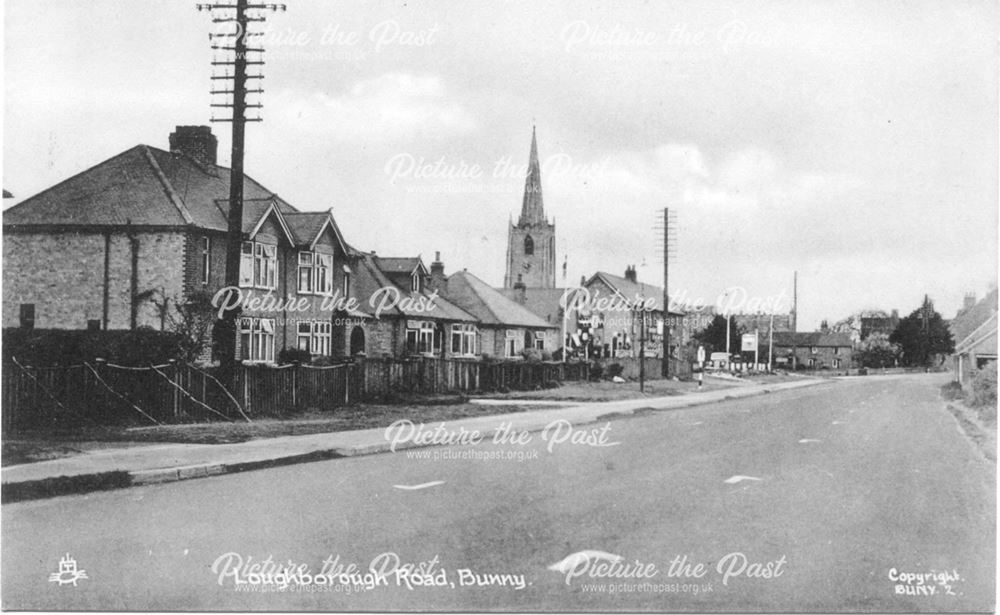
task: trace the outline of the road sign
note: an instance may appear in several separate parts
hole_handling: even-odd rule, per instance
[[[703,346],[699,346],[698,350],[697,351],[697,359],[698,363],[704,363],[705,359],[705,350]]]
[[[756,333],[747,333],[742,335],[741,342],[741,347],[742,351],[747,352],[753,352],[757,350],[757,343],[758,341]]]

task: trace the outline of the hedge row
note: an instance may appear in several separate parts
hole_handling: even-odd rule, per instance
[[[9,365],[13,356],[23,365],[42,367],[74,365],[100,358],[116,364],[128,366],[143,366],[153,364],[161,364],[180,357],[180,336],[174,333],[146,329],[101,331],[71,330],[53,330],[8,328],[3,330],[2,337],[3,362]]]

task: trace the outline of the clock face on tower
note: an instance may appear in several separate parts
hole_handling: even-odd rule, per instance
[[[530,270],[532,266],[532,263],[528,261],[525,261],[522,266],[522,267],[526,272]]]

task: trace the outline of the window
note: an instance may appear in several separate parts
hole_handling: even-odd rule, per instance
[[[240,287],[251,287],[253,284],[253,267],[254,263],[253,256],[254,253],[253,242],[243,242],[241,246],[240,276],[239,283]]]
[[[533,240],[530,235],[525,237],[524,244],[524,255],[533,255],[534,251],[534,244]]]
[[[274,362],[274,319],[241,318],[238,326],[239,330],[240,356],[242,360],[254,362]]]
[[[20,327],[24,329],[33,329],[35,322],[35,304],[20,304],[20,313],[19,315]]]
[[[208,285],[210,277],[210,238],[206,236],[207,237],[201,237],[199,242],[201,263],[201,271],[202,285]]]
[[[406,333],[406,348],[408,353],[432,353],[434,346],[434,327],[433,323],[425,321],[408,321]]]
[[[833,352],[834,355],[839,355],[840,353],[840,347],[834,347]]]
[[[476,354],[476,335],[477,333],[475,325],[469,324],[453,324],[451,336],[451,354],[468,356]]]
[[[240,276],[240,286],[273,289],[277,289],[277,247],[273,245],[254,242],[243,242],[241,249]]]
[[[342,290],[342,294],[344,298],[350,297],[350,278],[351,274],[349,269],[345,265],[344,269]]]
[[[315,355],[327,356],[331,355],[332,323],[330,322],[317,321],[312,323],[312,338],[310,348],[310,352]]]
[[[505,356],[509,358],[517,356],[523,345],[523,336],[516,330],[506,330],[505,349]]]
[[[315,254],[315,282],[314,287],[317,294],[328,295],[332,294],[333,288],[333,281],[332,277],[333,267],[333,259],[332,255],[320,254]]]
[[[545,333],[540,331],[534,332],[534,348],[540,350],[544,350],[545,346]]]
[[[810,353],[813,354],[818,354],[818,348],[814,346],[812,347],[810,347]]]
[[[300,252],[298,258],[298,284],[297,288],[299,293],[312,293],[314,288],[313,284],[314,280],[314,254],[310,252]]]
[[[411,288],[413,292],[420,292],[421,288],[420,281],[420,277],[417,271],[414,271],[411,278]]]
[[[300,322],[297,325],[297,335],[296,346],[298,350],[309,351],[310,347],[312,331],[312,327],[310,322]]]

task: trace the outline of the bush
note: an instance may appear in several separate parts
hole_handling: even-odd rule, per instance
[[[600,381],[603,375],[603,368],[600,364],[595,362],[590,364],[589,369],[589,379],[592,381]]]
[[[521,355],[525,361],[530,362],[540,362],[542,359],[542,355],[541,351],[535,348],[526,348],[521,351]]]
[[[994,414],[997,401],[997,365],[996,361],[991,361],[982,369],[977,371],[972,382],[972,388],[971,405],[978,407],[994,407]]]
[[[617,376],[621,376],[624,370],[624,368],[621,364],[617,363],[611,363],[607,368],[606,374],[608,378],[613,378]]]
[[[10,328],[3,331],[3,362],[9,365],[13,357],[25,366],[65,366],[91,362],[98,358],[104,359],[111,363],[128,366],[146,366],[152,364],[163,364],[171,360],[184,360],[183,339],[179,334],[148,329],[100,331]]]
[[[943,399],[947,401],[951,401],[963,399],[965,395],[965,392],[960,383],[956,381],[953,381],[941,387],[941,394]]]
[[[541,360],[544,361],[551,361],[554,359],[554,355],[552,351],[544,350],[541,353]]]
[[[277,360],[278,364],[305,363],[310,363],[312,356],[310,352],[308,351],[296,348],[285,348],[279,352]]]

